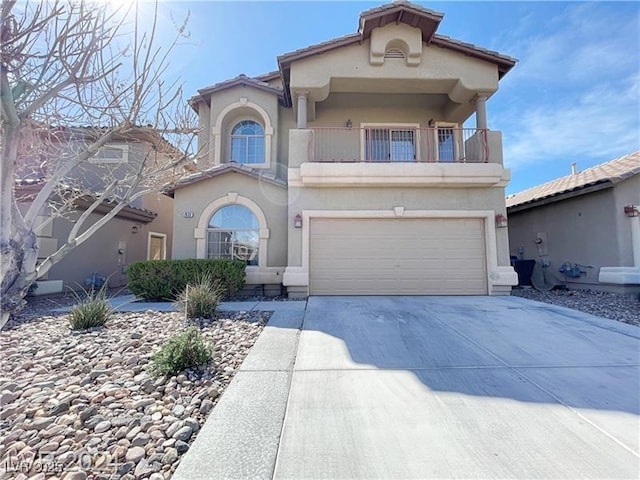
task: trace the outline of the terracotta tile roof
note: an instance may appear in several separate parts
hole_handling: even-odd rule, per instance
[[[289,90],[290,66],[291,62],[357,43],[367,39],[372,29],[390,22],[406,21],[413,26],[417,26],[423,30],[423,41],[440,47],[450,49],[495,64],[499,71],[499,78],[503,77],[516,64],[517,60],[513,58],[488,49],[483,48],[470,43],[462,42],[443,35],[434,34],[444,14],[433,11],[406,1],[399,1],[377,7],[361,13],[359,31],[356,33],[350,34],[280,55],[277,59],[284,83],[284,99],[287,106],[291,106],[291,95]]]
[[[360,13],[359,24],[359,32],[364,40],[369,38],[373,29],[387,25],[391,23],[404,23],[413,27],[419,28],[422,32],[422,37],[423,41],[429,43],[439,24],[443,18],[445,14],[428,9],[416,4],[411,3],[405,0],[400,0],[364,11]]]
[[[628,155],[595,166],[578,173],[565,176],[506,197],[507,209],[533,203],[538,201],[599,184],[608,183],[614,184],[640,173],[640,150]]]
[[[316,44],[315,44],[283,54],[277,57],[279,64],[286,63],[293,59],[297,59],[335,49],[340,47],[349,45],[360,42],[361,38],[361,33],[352,33],[339,37],[335,38]]]
[[[367,17],[382,13],[402,7],[419,12],[428,16],[439,17],[443,17],[444,14],[424,7],[418,4],[413,3],[406,0],[395,0],[394,2],[375,7],[360,13],[360,17]]]
[[[495,51],[484,48],[471,43],[463,42],[444,35],[436,34],[432,38],[432,44],[464,53],[471,56],[489,61],[496,64],[499,69],[500,79],[517,63],[517,59],[500,53]]]
[[[204,101],[206,96],[216,92],[237,86],[248,86],[279,95],[283,93],[282,89],[271,86],[260,77],[254,78],[249,77],[244,74],[241,74],[236,77],[228,80],[223,81],[207,87],[198,90],[198,94],[192,97],[189,101],[192,105],[201,101]],[[262,77],[270,78],[271,74],[262,75]]]
[[[226,163],[228,164],[218,165],[203,171],[183,177],[165,190],[164,193],[172,197],[177,189],[183,188],[198,182],[221,175],[226,173],[233,172],[239,173],[253,177],[261,181],[266,181],[269,183],[286,188],[287,183],[270,172],[266,172],[263,170],[251,168],[250,166],[236,163]]]
[[[251,77],[255,80],[263,82],[267,82],[276,79],[280,78],[280,72],[279,70],[275,70],[270,72],[253,77]]]

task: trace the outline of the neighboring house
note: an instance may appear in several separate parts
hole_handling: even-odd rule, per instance
[[[150,193],[139,198],[126,207],[82,244],[76,247],[39,279],[35,294],[56,293],[68,287],[75,290],[87,286],[88,282],[107,279],[110,287],[124,286],[127,282],[126,269],[129,264],[138,260],[170,258],[173,232],[173,200],[162,193]],[[60,187],[52,205],[38,217],[38,223],[44,227],[37,231],[38,257],[42,260],[57,251],[66,241],[76,220],[95,201],[92,192],[100,192],[107,182],[115,178],[124,178],[127,174],[127,166],[144,160],[156,163],[168,162],[182,154],[156,132],[149,128],[137,128],[129,133],[115,137],[90,160],[71,172]],[[57,168],[59,160],[82,147],[96,130],[86,127],[42,127],[32,130],[30,135],[23,137],[24,153],[17,173],[16,192],[20,209],[27,209],[31,198],[39,192],[47,178],[47,172]],[[112,205],[105,202],[90,215],[82,232],[112,209]],[[74,206],[64,218],[56,215],[56,205],[64,202],[67,191]]]
[[[507,228],[496,228],[495,219],[505,214],[504,189],[510,174],[503,166],[501,133],[487,129],[486,101],[498,90],[498,82],[515,64],[515,59],[435,33],[444,15],[406,2],[396,2],[361,13],[358,32],[277,57],[280,70],[254,78],[242,76],[200,90],[191,102],[200,119],[198,172],[179,181],[168,193],[175,198],[173,258],[237,258],[247,261],[247,283],[277,293],[283,286],[290,296],[358,294],[507,294],[518,280],[509,262]],[[476,129],[462,126],[475,113]]]
[[[638,213],[640,202],[640,151],[566,176],[507,197],[510,247],[511,255],[536,260],[541,265],[548,265],[553,273],[573,288],[636,292],[640,291],[640,217]],[[579,268],[568,269],[577,263]]]

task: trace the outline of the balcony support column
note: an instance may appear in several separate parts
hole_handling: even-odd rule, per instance
[[[486,106],[487,95],[477,95],[475,100],[476,108],[476,128],[480,130],[484,130],[488,129]]]
[[[308,92],[296,92],[297,102],[297,129],[307,129],[307,106]]]

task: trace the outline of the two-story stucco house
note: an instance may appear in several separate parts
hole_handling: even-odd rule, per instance
[[[516,64],[513,58],[436,34],[444,15],[407,2],[397,2],[362,12],[356,33],[278,56],[278,71],[253,78],[242,76],[200,90],[191,101],[201,123],[199,172],[180,180],[168,193],[175,198],[173,258],[239,258],[247,261],[247,283],[279,290],[283,286],[290,295],[393,294],[507,294],[518,279],[509,264],[504,192],[510,173],[503,166],[501,133],[488,129],[486,102],[498,89],[499,80]],[[475,115],[475,128],[463,128],[464,123]]]

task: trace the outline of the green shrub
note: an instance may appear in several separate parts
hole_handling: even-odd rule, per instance
[[[185,288],[187,284],[196,284],[198,280],[208,276],[215,282],[219,283],[225,297],[234,296],[244,285],[246,264],[238,260],[212,259],[186,259],[182,260],[155,260],[135,262],[128,267],[128,287],[133,294],[149,301],[159,301],[174,300]]]
[[[187,330],[170,338],[152,358],[151,367],[151,373],[155,376],[167,376],[176,375],[187,368],[193,368],[207,363],[211,360],[212,351],[211,347],[205,342],[199,330],[195,327],[189,327]]]
[[[75,294],[78,302],[71,310],[69,316],[69,320],[72,330],[79,330],[102,326],[111,318],[113,311],[110,305],[105,289],[103,288],[97,291],[93,290],[84,290],[82,294]]]

